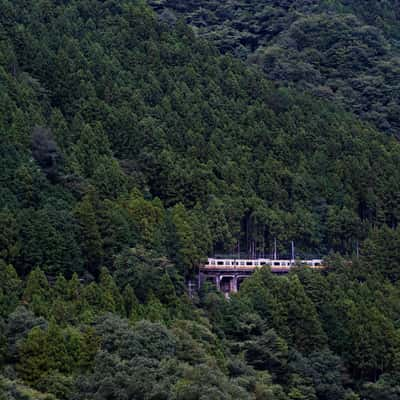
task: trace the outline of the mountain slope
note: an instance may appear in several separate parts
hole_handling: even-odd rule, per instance
[[[324,1],[257,1],[233,0],[217,2],[213,1],[179,2],[172,0],[155,0],[149,2],[167,22],[181,16],[196,29],[198,34],[211,40],[224,52],[232,52],[237,56],[261,67],[269,78],[281,85],[294,85],[301,90],[307,90],[315,96],[333,100],[373,124],[379,129],[396,135],[400,133],[399,111],[399,46],[400,28],[397,2],[370,1],[366,2]]]
[[[142,0],[0,1],[0,399],[97,400],[121,399],[310,400],[379,400],[395,397],[399,387],[400,253],[399,205],[400,143],[332,103],[286,88],[278,88],[257,70],[230,56],[221,56],[214,46],[200,39],[183,23],[162,23]],[[360,256],[351,263],[336,255],[327,258],[327,271],[296,269],[287,276],[274,276],[266,267],[247,280],[229,302],[208,283],[189,299],[185,280],[194,279],[200,261],[211,252],[254,251],[268,253],[276,237],[281,255],[293,239],[299,252],[326,254],[336,250],[351,257],[360,242]]]
[[[41,3],[28,6],[16,3],[3,14],[3,64],[5,109],[11,110],[3,120],[3,152],[7,161],[11,151],[19,151],[13,162],[6,161],[3,170],[2,206],[11,209],[19,229],[37,229],[23,226],[30,220],[34,227],[39,219],[59,218],[52,211],[58,202],[48,203],[44,188],[64,198],[74,197],[73,204],[94,188],[101,199],[120,197],[135,187],[151,196],[158,196],[167,208],[180,203],[191,210],[196,204],[203,222],[191,229],[215,232],[201,254],[212,248],[218,251],[236,251],[238,240],[245,251],[255,244],[257,251],[267,251],[276,236],[283,252],[292,238],[297,242],[299,251],[324,254],[331,249],[352,253],[357,242],[365,238],[370,227],[383,224],[396,227],[399,217],[397,202],[393,200],[398,192],[399,146],[340,109],[290,90],[276,89],[258,73],[229,57],[220,57],[213,48],[194,38],[192,32],[180,23],[174,30],[157,21],[147,8],[139,9],[130,2],[122,3],[73,2],[48,9]],[[60,260],[66,242],[64,223],[69,226],[71,238],[76,235],[69,205],[63,222],[52,226],[60,235],[60,253],[53,256]],[[19,253],[11,259],[15,264],[33,265],[48,256],[32,256]],[[29,180],[35,197],[40,192],[43,196],[26,199],[23,188]],[[25,206],[39,209],[39,215],[22,217]],[[20,89],[23,100],[13,93],[15,85]],[[74,244],[74,253],[79,258],[79,246]],[[21,126],[17,136],[11,132]],[[30,164],[32,155],[37,164]],[[27,249],[26,243],[17,248]]]

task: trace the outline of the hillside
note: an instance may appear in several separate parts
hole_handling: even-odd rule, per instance
[[[276,89],[258,73],[230,57],[221,57],[208,44],[195,40],[191,31],[181,24],[171,31],[168,26],[158,23],[150,11],[125,10],[128,6],[95,3],[88,10],[85,2],[54,6],[48,10],[40,3],[26,7],[17,3],[3,14],[2,75],[3,110],[8,110],[2,120],[2,173],[1,204],[9,210],[4,217],[14,221],[15,229],[21,232],[52,231],[52,255],[38,250],[48,246],[42,234],[19,234],[19,244],[8,244],[19,249],[10,259],[21,272],[43,262],[54,265],[65,263],[62,252],[67,251],[76,271],[85,263],[95,270],[102,257],[95,254],[88,260],[88,250],[78,237],[84,221],[77,227],[71,215],[88,212],[101,213],[91,234],[99,238],[92,252],[109,253],[102,245],[115,249],[140,242],[142,211],[132,210],[136,218],[123,234],[117,226],[114,241],[104,237],[122,216],[130,202],[138,207],[141,201],[148,205],[146,240],[163,248],[157,229],[175,213],[179,214],[193,235],[202,241],[186,252],[191,261],[211,251],[236,252],[239,240],[241,250],[247,251],[254,243],[258,251],[269,252],[274,238],[278,239],[282,253],[294,239],[300,252],[326,254],[331,250],[352,254],[357,243],[365,239],[371,227],[385,225],[395,227],[400,217],[395,194],[399,192],[399,145],[335,106],[288,89]],[[171,229],[173,222],[167,222],[165,229]],[[69,265],[60,268],[69,273]],[[103,206],[112,200],[113,207]]]
[[[159,12],[161,18],[171,23],[179,17],[183,17],[201,37],[205,37],[215,43],[223,53],[229,53],[262,67],[268,78],[281,85],[292,86],[318,97],[333,100],[376,126],[380,130],[399,136],[400,129],[399,110],[400,22],[398,1],[307,1],[303,0],[289,1],[230,0],[220,1],[209,0],[199,1],[151,0],[150,4]]]
[[[330,101],[287,87],[278,87],[259,70],[230,55],[221,55],[216,47],[196,35],[183,21],[164,23],[142,0],[0,1],[0,400],[36,399],[103,400],[109,399],[324,400],[395,400],[400,387],[400,336],[399,241],[400,146],[398,141]],[[265,268],[247,280],[238,295],[229,301],[207,284],[191,299],[186,295],[185,279],[195,277],[199,263],[209,254],[254,250],[258,253],[269,253],[276,237],[281,255],[293,239],[300,254],[328,255],[329,269],[320,273],[299,269],[279,278]],[[361,257],[348,262],[360,246]]]

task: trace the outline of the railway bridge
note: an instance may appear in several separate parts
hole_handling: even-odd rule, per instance
[[[268,265],[271,269],[272,273],[279,274],[287,274],[294,266],[304,266],[313,269],[323,269],[323,260],[319,259],[303,260],[293,260],[261,259],[223,259],[209,258],[205,264],[200,267],[199,278],[199,285],[207,281],[210,281],[215,284],[217,289],[224,293],[228,298],[230,293],[234,293],[238,291],[242,282],[258,269]]]

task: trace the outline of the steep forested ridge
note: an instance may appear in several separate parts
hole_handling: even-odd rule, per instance
[[[398,1],[338,1],[234,0],[217,1],[211,0],[197,1],[151,0],[150,4],[159,12],[162,19],[171,23],[181,16],[196,29],[199,35],[210,39],[224,52],[229,52],[258,65],[264,70],[268,77],[282,85],[295,86],[316,96],[336,101],[383,131],[399,136],[400,129],[399,114],[399,73],[400,5]]]
[[[196,35],[183,21],[160,20],[144,2],[131,0],[0,1],[0,399],[268,399],[369,400],[396,399],[399,392],[400,363],[399,217],[400,149],[398,142],[331,102],[287,87],[277,87],[256,69],[220,51]],[[350,263],[332,254],[328,270],[320,273],[298,269],[286,277],[275,277],[266,268],[253,276],[229,302],[207,284],[192,300],[187,297],[184,282],[195,274],[199,262],[209,253],[255,249],[256,253],[268,253],[275,237],[281,254],[293,239],[299,252],[325,255],[334,251],[351,258],[359,244],[361,257]],[[388,18],[385,33],[395,29],[395,19]]]
[[[205,238],[195,245],[203,255],[212,250],[229,252],[237,250],[237,242],[245,252],[254,241],[258,250],[268,252],[274,236],[285,249],[289,240],[295,240],[299,251],[324,254],[332,250],[352,254],[358,241],[365,239],[371,227],[397,226],[399,215],[397,198],[399,191],[399,145],[332,105],[286,89],[276,89],[258,73],[229,57],[221,57],[207,44],[194,39],[192,32],[182,24],[173,29],[158,22],[147,8],[142,12],[134,5],[82,2],[53,6],[4,3],[3,16],[3,110],[3,156],[1,202],[15,220],[16,230],[36,232],[35,225],[46,231],[55,230],[50,240],[60,240],[60,247],[72,246],[67,253],[76,254],[75,269],[95,250],[79,249],[77,229],[95,229],[86,240],[103,244],[94,237],[105,235],[112,220],[122,235],[118,220],[132,201],[132,208],[140,208],[140,196],[148,207],[146,239],[150,242],[166,236],[152,232],[164,224],[170,230],[179,216],[190,229]],[[19,251],[11,259],[19,269],[30,268],[46,260],[50,264],[64,262],[62,254],[40,255],[43,238],[21,233]],[[136,224],[126,228],[127,246],[142,229],[139,215],[135,215]],[[104,216],[90,219],[87,214],[100,211]],[[106,245],[120,247],[122,238]],[[72,215],[80,220],[79,227],[68,217]],[[84,262],[99,264],[100,259]]]

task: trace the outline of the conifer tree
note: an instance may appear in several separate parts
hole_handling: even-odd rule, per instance
[[[223,209],[223,203],[215,197],[210,201],[207,211],[208,222],[213,243],[214,250],[222,250],[229,249],[232,241],[232,237]]]
[[[110,145],[107,137],[101,124],[99,122],[93,126],[87,124],[83,126],[80,136],[76,145],[75,153],[75,157],[79,165],[78,168],[79,168],[78,172],[85,177],[92,177],[102,156],[111,157]]]
[[[102,241],[97,223],[96,216],[92,203],[89,196],[85,196],[81,202],[75,207],[75,215],[78,221],[80,228],[82,252],[86,259],[86,265],[88,270],[93,274],[97,274],[103,256]]]
[[[37,267],[30,273],[27,279],[26,287],[23,294],[23,299],[24,303],[28,304],[29,306],[36,315],[44,316],[48,316],[50,302],[51,298],[51,290],[47,278],[41,269]]]
[[[44,330],[38,327],[34,327],[29,333],[27,338],[19,349],[19,358],[20,362],[17,366],[17,370],[20,375],[26,382],[34,385],[37,384],[40,379],[49,369],[50,362],[47,358],[47,355],[45,351],[47,344],[47,336]]]
[[[315,350],[319,350],[325,346],[327,341],[326,335],[322,328],[314,305],[306,295],[300,281],[297,276],[294,275],[289,278],[287,289],[282,293],[287,315],[287,322],[291,338],[296,347],[301,351],[306,353]]]
[[[178,265],[188,273],[192,272],[200,260],[200,255],[195,245],[195,233],[191,225],[189,216],[183,204],[178,204],[172,208],[170,213],[171,223],[170,228],[172,231],[169,238],[171,255]]]
[[[45,377],[47,373],[62,372],[69,372],[71,367],[71,360],[68,354],[64,335],[53,319],[50,323],[46,331],[38,327],[33,328],[29,333],[27,338],[21,345],[19,349],[19,362],[17,365],[17,370],[23,380],[37,387],[41,379]]]
[[[62,276],[61,274],[57,276],[55,283],[53,287],[53,294],[55,298],[59,298],[65,301],[68,299],[68,282],[63,275]]]
[[[169,275],[166,271],[162,277],[159,283],[158,297],[161,301],[163,303],[167,305],[168,306],[175,306],[177,301],[177,297],[176,293],[175,288]]]
[[[12,262],[18,254],[19,250],[18,231],[18,226],[17,221],[13,213],[9,209],[5,209],[0,211],[0,256],[4,261],[8,262]]]
[[[79,358],[79,366],[81,370],[86,372],[89,369],[93,367],[94,360],[97,353],[100,349],[101,340],[93,327],[87,327],[84,331],[82,335],[80,351]]]
[[[12,265],[8,265],[0,259],[0,317],[6,317],[14,311],[20,301],[20,297],[22,289],[22,283],[15,270]]]
[[[101,196],[104,198],[109,198],[114,199],[126,192],[127,184],[128,183],[127,178],[124,174],[117,160],[108,156],[101,156],[97,162],[96,161],[97,167],[93,170],[93,175],[91,180]]]
[[[267,370],[271,373],[274,373],[280,375],[284,373],[286,368],[288,357],[288,346],[286,342],[276,334],[275,330],[268,330],[259,337],[256,337],[246,345],[247,349],[245,355],[250,365],[253,365],[256,369]]]
[[[166,322],[169,318],[168,313],[166,308],[154,294],[151,290],[148,296],[147,302],[142,308],[141,315],[142,319],[146,319],[152,322]]]
[[[161,202],[156,199],[152,201],[145,200],[142,194],[136,190],[133,190],[130,194],[125,204],[139,241],[146,247],[158,247],[160,244],[158,231],[163,223],[165,210],[164,210]]]
[[[125,315],[124,302],[118,287],[115,282],[113,278],[106,267],[101,268],[99,283],[99,287],[101,291],[103,302],[103,307],[104,311],[114,312],[120,315]]]
[[[122,294],[122,298],[123,298],[126,315],[126,316],[129,320],[133,315],[138,313],[139,311],[139,303],[134,291],[130,284],[126,285]]]

